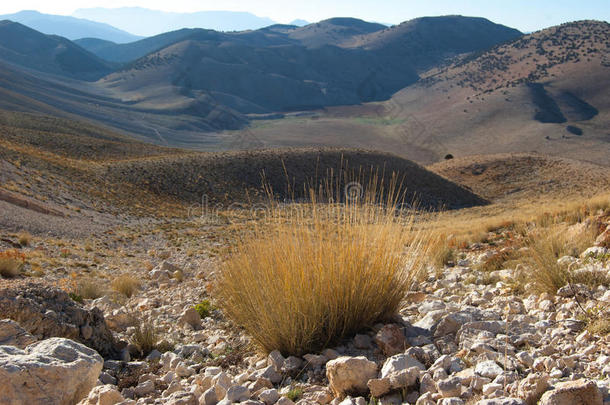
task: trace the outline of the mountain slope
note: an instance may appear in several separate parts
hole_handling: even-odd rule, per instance
[[[384,102],[332,108],[315,114],[315,119],[305,118],[257,122],[251,133],[261,144],[271,147],[286,145],[305,146],[322,142],[353,147],[369,147],[373,145],[419,162],[431,163],[441,160],[448,154],[458,157],[480,154],[535,152],[610,166],[610,72],[610,23],[595,21],[580,21],[543,30],[497,46],[489,50],[457,58],[421,74],[422,78],[419,82],[403,89]]]
[[[21,24],[5,20],[0,22],[0,60],[8,62],[32,69],[64,76],[88,80],[96,79],[110,72],[112,67],[106,62],[66,39],[61,37],[44,35]]]
[[[67,16],[44,14],[34,11],[21,11],[14,14],[0,15],[0,20],[9,20],[20,23],[40,32],[45,34],[61,36],[71,40],[83,38],[97,38],[103,40],[119,43],[126,43],[135,41],[142,38],[106,24],[88,20]]]
[[[459,53],[475,51],[519,36],[519,32],[481,19],[453,16],[426,19],[426,23],[415,23],[408,31],[402,26],[389,28],[355,19],[337,18],[299,28],[292,26],[274,26],[259,30],[235,33],[220,33],[212,31],[196,30],[183,37],[178,32],[177,41],[132,63],[123,69],[104,78],[102,83],[118,97],[135,100],[144,109],[166,101],[161,96],[170,88],[178,103],[181,97],[196,99],[206,96],[242,113],[262,113],[299,110],[387,99],[395,92],[417,81],[419,69]],[[384,31],[391,41],[376,41],[384,45],[366,48],[357,44],[375,43],[367,40],[369,35],[375,36]],[[435,43],[438,48],[433,54],[426,50],[429,43]],[[455,41],[456,31],[464,31]],[[438,28],[449,24],[450,30]],[[128,49],[138,43],[122,46]]]
[[[257,29],[274,24],[274,21],[268,18],[259,17],[247,12],[219,11],[206,11],[190,13],[180,13],[166,12],[136,7],[125,7],[121,8],[84,8],[76,10],[73,15],[77,17],[84,18],[109,24],[115,27],[144,36],[154,36],[165,32],[177,30],[184,28],[202,28],[220,31],[237,31]]]

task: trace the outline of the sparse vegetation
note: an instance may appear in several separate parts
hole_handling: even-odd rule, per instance
[[[132,339],[132,343],[137,347],[140,352],[142,356],[146,356],[156,348],[158,341],[158,334],[154,326],[150,323],[145,323],[141,325],[139,324],[135,325],[135,330]]]
[[[569,266],[558,263],[558,259],[564,256],[577,256],[586,248],[592,245],[595,239],[595,235],[591,231],[584,228],[569,233],[564,226],[555,226],[550,228],[536,229],[530,233],[527,242],[528,254],[525,258],[529,278],[539,292],[546,292],[555,294],[557,290],[567,284],[571,279]]]
[[[6,278],[10,278],[18,276],[21,272],[26,258],[24,254],[15,249],[0,252],[0,275]]]
[[[302,397],[303,393],[303,389],[299,387],[291,387],[289,391],[284,394],[284,396],[294,402],[296,402]]]
[[[18,243],[22,246],[29,246],[32,238],[30,234],[26,232],[20,232],[18,236]]]
[[[132,276],[128,274],[124,274],[117,277],[112,281],[111,286],[113,290],[129,298],[139,289],[140,284],[139,280]]]
[[[219,300],[225,313],[248,332],[262,349],[269,351],[277,349],[286,354],[300,354],[313,352],[395,314],[406,290],[411,287],[421,271],[427,254],[427,240],[422,233],[413,230],[413,215],[396,216],[396,200],[389,198],[387,207],[380,207],[373,187],[369,187],[361,202],[346,201],[345,205],[322,204],[312,191],[310,203],[295,205],[289,210],[282,210],[281,206],[271,204],[269,218],[250,234],[243,238],[223,268],[217,286]]]
[[[211,316],[210,315],[214,308],[212,304],[208,299],[204,299],[198,304],[193,307],[197,310],[197,311],[202,319],[207,318],[205,317]]]

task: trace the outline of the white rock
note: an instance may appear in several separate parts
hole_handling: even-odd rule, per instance
[[[103,365],[103,360],[97,352],[79,343],[63,338],[51,338],[29,346],[24,350],[10,346],[0,346],[0,390],[4,404],[27,405],[42,403],[51,405],[74,404],[85,397],[96,384]]]
[[[259,395],[259,399],[267,405],[271,405],[275,403],[279,400],[280,396],[279,392],[275,389],[269,389],[262,391]]]
[[[478,363],[475,367],[475,373],[481,376],[490,378],[494,378],[503,373],[503,370],[495,361],[489,360]]]
[[[208,389],[200,396],[199,401],[201,405],[215,405],[217,404],[219,400],[216,388],[212,387]]]
[[[242,402],[247,400],[250,396],[250,392],[248,388],[240,385],[236,385],[229,388],[227,391],[225,399],[226,399],[232,402]]]
[[[560,383],[551,391],[547,391],[540,400],[539,405],[571,405],[575,404],[598,405],[602,405],[603,401],[602,395],[595,382],[583,379],[571,381]]]
[[[178,326],[189,325],[195,330],[199,330],[202,326],[201,322],[201,318],[199,314],[195,308],[191,307],[184,310],[181,314],[178,322]]]
[[[438,392],[445,398],[456,397],[460,397],[462,387],[460,378],[456,377],[451,377],[446,379],[445,379],[438,382],[437,385]]]
[[[381,378],[389,377],[393,374],[396,374],[404,370],[406,370],[412,367],[417,367],[422,370],[426,369],[424,365],[411,355],[405,354],[399,354],[389,358],[385,361],[383,366],[381,370]]]
[[[114,405],[123,401],[124,401],[124,397],[118,392],[117,387],[110,385],[101,385],[93,388],[89,394],[87,398],[80,402],[79,405]]]
[[[139,396],[145,396],[155,391],[154,381],[148,380],[137,385],[134,389],[135,394]]]
[[[337,397],[342,397],[348,394],[366,394],[368,390],[367,382],[377,377],[377,366],[374,362],[370,361],[363,356],[355,357],[350,357],[345,356],[329,361],[326,365],[326,375],[329,381],[330,387]]]

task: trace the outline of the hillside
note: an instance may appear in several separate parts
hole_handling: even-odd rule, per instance
[[[103,76],[111,71],[111,65],[68,40],[61,37],[45,35],[21,24],[5,20],[0,22],[0,60],[36,70],[84,80],[95,80]]]
[[[45,34],[61,36],[71,40],[76,40],[82,38],[93,38],[120,43],[126,43],[138,40],[142,38],[103,23],[68,16],[45,14],[35,11],[28,10],[12,14],[0,15],[0,20],[9,20],[20,23],[40,32]]]
[[[366,174],[372,168],[384,170],[387,176],[394,172],[402,179],[410,197],[414,196],[423,206],[453,208],[485,204],[485,200],[412,162],[395,156],[366,151],[346,150],[269,150],[252,152],[204,153],[156,146],[136,141],[103,128],[72,120],[35,114],[0,111],[0,212],[0,226],[17,229],[25,223],[35,232],[45,232],[74,234],[87,233],[89,227],[107,226],[116,223],[112,216],[118,213],[137,216],[186,216],[192,204],[200,203],[205,195],[210,203],[222,203],[267,201],[262,185],[271,186],[279,197],[299,196],[305,184],[313,184],[326,178],[330,170],[363,170]],[[294,193],[287,193],[287,186],[293,187]]]
[[[591,196],[606,190],[610,190],[610,168],[568,159],[531,154],[516,154],[476,155],[467,157],[448,160],[431,165],[426,167],[431,171],[468,188],[474,192],[494,202],[509,201],[524,201],[536,199],[541,197],[550,198],[561,198]]]
[[[458,157],[474,154],[532,152],[609,165],[610,147],[608,128],[610,124],[610,66],[608,62],[610,26],[607,22],[582,21],[551,28],[525,36],[483,52],[462,57],[421,74],[421,81],[399,91],[388,101],[349,107],[337,107],[314,113],[311,119],[304,117],[258,122],[252,127],[252,136],[265,146],[305,146],[321,142],[358,147],[373,145],[416,161],[430,163],[441,160],[448,154]]]
[[[101,83],[118,97],[125,99],[135,99],[142,108],[150,108],[162,102],[160,96],[171,90],[178,103],[183,98],[211,97],[219,103],[245,114],[299,110],[387,99],[395,92],[417,81],[419,69],[444,61],[446,57],[465,52],[477,51],[519,36],[519,32],[481,19],[454,16],[428,19],[426,23],[416,23],[406,35],[402,26],[389,28],[355,19],[333,19],[299,28],[292,26],[275,26],[253,32],[227,33],[199,30],[183,38],[178,35],[177,41],[132,63],[124,68],[105,77]],[[387,31],[392,40],[379,47],[364,48],[355,44],[356,38],[366,44],[362,36],[375,35],[381,30]],[[437,48],[432,54],[425,49],[432,41]]]

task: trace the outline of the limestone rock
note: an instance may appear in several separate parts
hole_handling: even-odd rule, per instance
[[[603,401],[602,395],[596,384],[592,381],[584,379],[571,381],[560,383],[552,390],[545,393],[540,400],[539,405],[602,405]]]
[[[17,323],[9,319],[0,320],[0,345],[16,346],[22,349],[36,341],[35,337],[30,334]]]
[[[101,385],[93,388],[86,399],[82,400],[78,405],[114,405],[124,401],[124,397],[118,391],[116,386],[110,385]]]
[[[368,390],[367,382],[377,377],[377,365],[371,361],[362,356],[356,357],[350,357],[344,356],[330,361],[326,365],[326,374],[330,384],[331,389],[337,397],[343,397],[347,395],[367,394]]]
[[[93,350],[79,343],[63,338],[52,338],[29,346],[24,350],[9,346],[0,346],[0,391],[2,395],[0,399],[0,405],[27,405],[41,403],[52,405],[75,404],[86,396],[96,384],[103,365],[103,360],[100,355]]]

